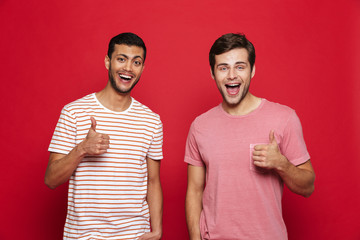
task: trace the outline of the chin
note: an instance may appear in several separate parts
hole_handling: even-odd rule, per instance
[[[241,101],[241,100],[238,96],[236,99],[232,98],[226,98],[224,99],[227,105],[232,106],[238,105]]]

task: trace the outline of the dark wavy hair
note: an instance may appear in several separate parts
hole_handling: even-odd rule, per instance
[[[144,51],[144,61],[145,63],[146,55],[146,48],[145,44],[141,38],[135,34],[134,33],[126,32],[127,33],[122,33],[114,37],[110,40],[108,48],[108,52],[107,54],[110,59],[111,59],[112,53],[114,52],[115,44],[124,44],[130,46],[136,46],[141,47]]]

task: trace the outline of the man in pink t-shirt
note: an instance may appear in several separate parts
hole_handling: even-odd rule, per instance
[[[191,240],[208,239],[214,240],[245,239],[287,239],[287,232],[282,216],[281,201],[284,182],[292,192],[307,197],[311,195],[314,189],[314,182],[315,176],[303,137],[301,124],[294,110],[288,107],[259,98],[253,95],[248,91],[251,80],[255,73],[255,50],[251,42],[242,34],[225,34],[215,41],[210,51],[209,57],[212,75],[223,98],[222,103],[196,118],[190,128],[186,146],[185,160],[188,164],[188,187],[186,197],[186,215],[189,234]]]

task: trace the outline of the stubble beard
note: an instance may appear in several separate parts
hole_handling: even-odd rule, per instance
[[[233,107],[241,103],[244,98],[245,98],[249,91],[250,83],[250,81],[248,86],[246,86],[246,87],[243,92],[242,92],[240,97],[238,101],[234,102],[232,102],[228,101],[228,96],[226,96],[226,88],[224,92],[223,90],[219,88],[220,91],[224,101],[226,102],[226,104]]]
[[[139,81],[140,79],[140,75],[139,77],[132,85],[129,89],[125,90],[121,90],[117,85],[115,80],[112,74],[111,73],[111,64],[109,67],[108,74],[111,85],[115,91],[121,94],[125,94],[130,93],[135,86]]]

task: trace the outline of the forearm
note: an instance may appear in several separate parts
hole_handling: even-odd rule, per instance
[[[46,170],[45,177],[45,183],[49,188],[53,189],[59,186],[67,181],[73,173],[82,159],[85,155],[85,152],[80,148],[82,147],[78,145],[71,151],[67,155],[57,154],[51,153],[50,160]]]
[[[205,184],[206,168],[204,167],[195,166],[188,164],[188,181],[186,197],[185,205],[186,217],[187,224],[190,240],[201,240],[200,225],[200,218],[201,212],[203,208],[202,201],[204,188]]]
[[[96,132],[96,121],[94,117],[90,117],[91,122],[91,126],[85,139],[70,151],[68,155],[56,153],[51,153],[50,156],[49,161],[45,175],[45,183],[49,188],[53,189],[67,181],[73,173],[83,158],[87,155],[100,155],[106,152],[109,147],[110,141],[109,135]]]
[[[315,175],[312,169],[310,161],[306,162],[303,166],[298,167],[294,165],[286,159],[285,164],[280,167],[276,169],[277,172],[284,182],[287,187],[293,192],[297,194],[301,195],[305,197],[309,197],[314,190],[314,185]]]
[[[203,206],[202,205],[202,195],[203,195],[202,191],[198,191],[190,190],[188,188],[186,195],[185,207],[187,224],[190,240],[199,240],[201,239],[200,230],[200,217]]]
[[[147,201],[149,206],[150,218],[152,232],[158,236],[158,239],[160,239],[162,235],[162,225],[163,203],[163,195],[160,180],[159,178],[154,180],[149,180],[148,184],[148,188]]]

